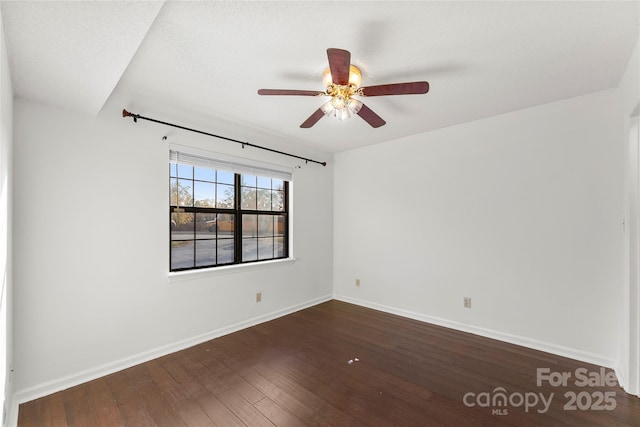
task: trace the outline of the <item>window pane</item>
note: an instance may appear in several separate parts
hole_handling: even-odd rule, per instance
[[[196,221],[195,225],[196,239],[211,239],[216,237],[216,223],[217,219],[215,213],[196,213]]]
[[[271,189],[271,178],[262,177],[258,176],[257,179],[257,187],[267,189]]]
[[[273,255],[274,245],[273,238],[259,238],[258,251],[258,259],[272,259]]]
[[[241,209],[247,209],[256,210],[256,189],[252,188],[242,187],[242,200]]]
[[[256,176],[248,175],[242,175],[241,178],[242,179],[241,184],[242,186],[255,187],[256,187],[256,182],[257,177]]]
[[[272,179],[272,189],[277,190],[283,190],[284,188],[284,181],[279,179]]]
[[[284,211],[285,209],[285,202],[284,191],[275,191],[275,189],[272,193],[272,210],[275,211]]]
[[[194,167],[194,179],[199,180],[213,182],[215,182],[215,175],[216,171],[213,169],[197,167]]]
[[[269,236],[273,236],[274,221],[274,217],[270,215],[258,215],[258,236],[261,237]]]
[[[257,237],[257,215],[242,215],[242,238],[253,237]]]
[[[218,170],[217,173],[217,181],[218,183],[229,184],[233,185],[235,181],[234,180],[234,176],[235,176],[233,172],[224,171]]]
[[[216,240],[214,239],[212,240],[200,240],[196,241],[196,266],[200,267],[210,265],[216,265]]]
[[[200,207],[214,207],[215,199],[215,184],[206,182],[194,181],[194,205]]]
[[[242,261],[252,261],[257,260],[257,238],[252,238],[250,239],[243,239],[242,244]]]
[[[235,258],[234,245],[234,239],[217,239],[217,264],[226,264],[233,263]]]
[[[272,210],[271,205],[271,190],[262,189],[258,189],[257,192],[258,192],[257,201],[257,209],[260,210]]]
[[[177,165],[174,163],[169,163],[170,175],[170,177],[177,177]]]
[[[234,208],[234,185],[221,184],[217,184],[216,207],[221,208]]]
[[[225,238],[223,237],[231,238],[233,237],[235,224],[234,225],[235,214],[218,214],[216,221],[217,228],[218,238]]]
[[[171,241],[171,269],[192,268],[194,265],[194,241]]]
[[[193,177],[193,167],[191,166],[184,165],[178,164],[177,166],[178,172],[178,176],[179,178],[183,178],[192,179]]]
[[[170,181],[170,206],[177,206],[178,200],[178,182],[176,178],[171,178]]]
[[[193,206],[193,189],[192,187],[193,181],[184,179],[178,179],[178,206]]]
[[[193,221],[194,217],[194,213],[171,213],[171,240],[189,240],[194,238],[194,223]]]
[[[279,236],[284,236],[285,232],[286,221],[286,217],[283,215],[278,215],[274,217],[275,224],[274,222],[274,235]]]
[[[281,258],[285,256],[284,251],[284,238],[282,237],[277,237],[273,240],[275,240],[274,245],[274,258]]]

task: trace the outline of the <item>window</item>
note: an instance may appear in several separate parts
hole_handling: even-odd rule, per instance
[[[178,271],[278,259],[288,257],[288,196],[290,175],[264,169],[252,168],[171,152],[169,180],[170,196],[170,271]]]

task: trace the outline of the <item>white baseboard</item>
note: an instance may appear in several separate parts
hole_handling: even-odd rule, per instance
[[[627,387],[628,387],[626,375],[624,373],[620,364],[621,363],[616,363],[615,367],[613,368],[617,378],[618,382],[618,383],[624,390],[628,392]]]
[[[484,328],[414,312],[342,295],[334,295],[334,299],[350,303],[420,321],[428,323],[501,341],[522,346],[541,351],[613,369],[615,370],[618,362],[600,355],[554,344]]]
[[[14,394],[9,414],[12,418],[7,425],[13,427],[17,425],[18,409],[19,404],[33,400],[128,368],[202,343],[246,328],[272,320],[333,299],[332,294],[321,297],[240,322],[230,325],[174,343],[160,347],[106,364],[102,365],[71,375],[60,378],[18,391]]]
[[[640,388],[637,383],[634,383],[633,379],[629,375],[627,371],[623,370],[621,365],[617,364],[614,370],[618,379],[619,384],[628,394],[636,396],[640,398]]]

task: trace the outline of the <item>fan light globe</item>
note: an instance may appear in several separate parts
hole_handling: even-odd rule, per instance
[[[341,95],[337,95],[332,98],[331,102],[334,108],[339,110],[344,108],[346,103],[346,102],[345,98]]]

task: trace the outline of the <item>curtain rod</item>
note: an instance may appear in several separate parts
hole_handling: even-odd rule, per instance
[[[137,120],[140,119],[149,121],[173,127],[209,136],[241,144],[243,148],[246,146],[252,147],[303,160],[306,162],[310,162],[319,164],[326,167],[327,162],[322,162],[273,149],[246,142],[198,130],[179,125],[166,122],[146,117],[130,112],[123,108],[122,113],[122,117],[132,117],[134,122],[137,123]]]

